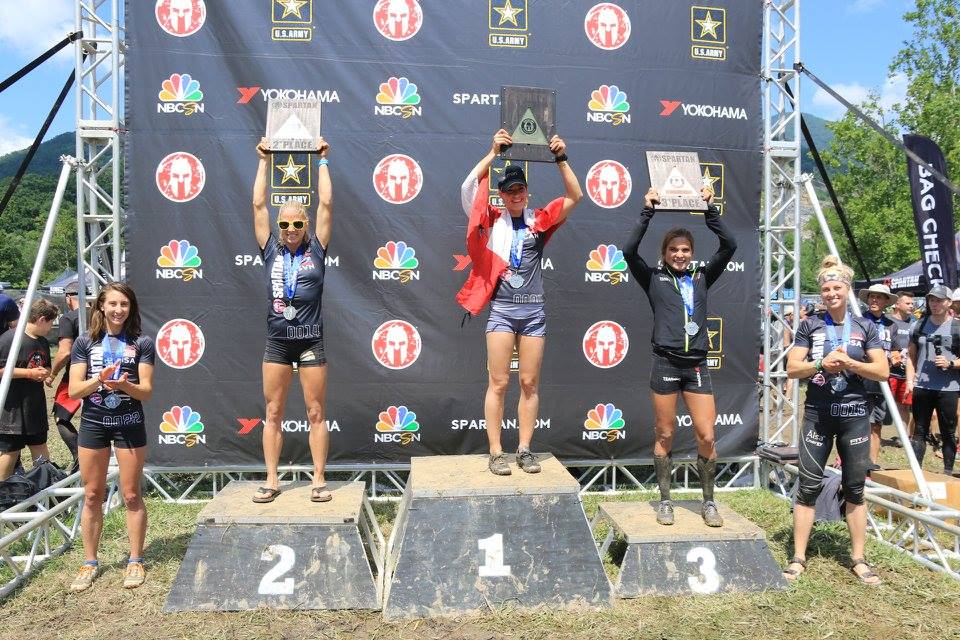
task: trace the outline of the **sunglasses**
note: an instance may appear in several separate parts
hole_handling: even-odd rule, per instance
[[[296,220],[291,222],[289,221],[278,221],[278,227],[282,230],[287,230],[290,226],[298,230],[304,228],[306,222],[302,220]]]

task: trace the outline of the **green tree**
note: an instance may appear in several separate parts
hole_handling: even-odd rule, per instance
[[[876,132],[849,113],[839,121],[829,125],[835,136],[823,156],[853,231],[857,245],[871,275],[875,277],[900,269],[919,259],[919,248],[914,226],[905,155]],[[890,64],[890,72],[903,74],[908,84],[905,100],[886,113],[881,107],[877,96],[873,95],[861,109],[896,138],[906,131],[929,136],[941,146],[948,163],[948,176],[956,183],[960,177],[960,5],[960,0],[916,0],[915,9],[905,14],[904,19],[913,24],[913,35]],[[853,255],[837,224],[836,216],[828,213],[835,239],[845,261],[855,264]],[[812,283],[820,256],[810,260],[802,259],[802,278],[805,284]]]

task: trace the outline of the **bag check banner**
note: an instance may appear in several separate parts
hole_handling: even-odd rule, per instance
[[[333,463],[406,462],[412,455],[484,452],[483,398],[487,382],[484,313],[461,327],[463,311],[453,300],[470,270],[459,187],[498,129],[502,85],[555,88],[557,127],[586,196],[547,246],[542,263],[548,323],[535,447],[568,460],[632,460],[652,457],[653,427],[649,387],[652,317],[648,301],[626,268],[621,249],[642,211],[647,151],[693,151],[740,248],[709,295],[709,360],[718,407],[717,442],[721,457],[750,453],[759,433],[756,383],[760,325],[758,221],[762,152],[760,84],[762,3],[727,2],[531,0],[314,0],[303,1],[127,0],[125,169],[127,274],[141,301],[145,330],[157,340],[154,399],[148,404],[149,463],[156,468],[260,464],[264,409],[261,374],[269,293],[253,229],[251,195],[269,99],[321,101],[334,195],[332,236],[325,261],[323,320],[328,379],[326,411]],[[317,157],[285,151],[269,158],[270,218],[291,198],[316,211]],[[639,250],[648,263],[656,263],[662,234],[677,225],[692,229],[699,260],[707,260],[718,244],[698,213],[664,211],[656,215]],[[293,377],[284,419],[283,464],[308,462],[308,423],[297,376]],[[542,206],[564,192],[556,167],[528,163],[531,206]],[[690,417],[679,406],[675,456],[696,455]],[[508,448],[516,431],[517,374],[512,374],[504,421]],[[495,186],[502,162],[491,169]]]

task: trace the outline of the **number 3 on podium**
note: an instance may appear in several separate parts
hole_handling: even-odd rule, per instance
[[[716,558],[714,553],[710,549],[703,547],[694,547],[688,551],[686,558],[687,562],[699,564],[699,575],[695,576],[689,576],[687,579],[688,584],[694,593],[703,594],[709,594],[714,593],[720,588],[720,577],[716,570]]]
[[[480,577],[502,577],[511,575],[511,566],[503,564],[503,535],[498,533],[486,538],[478,540],[478,548],[484,552],[484,563],[478,567]]]

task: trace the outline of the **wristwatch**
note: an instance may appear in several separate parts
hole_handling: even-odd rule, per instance
[[[563,153],[556,156],[555,157],[555,162],[557,163],[566,162],[568,161],[568,157],[566,153]]]

